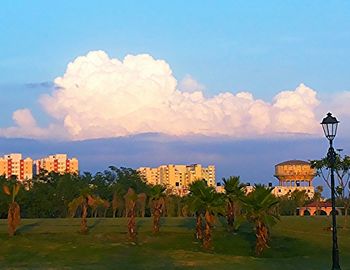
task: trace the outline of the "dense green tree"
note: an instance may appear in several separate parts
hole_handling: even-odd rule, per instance
[[[111,202],[113,207],[110,216],[117,215],[122,216],[125,211],[125,206],[124,197],[129,187],[133,187],[138,191],[140,195],[137,208],[141,215],[146,214],[146,193],[149,192],[150,187],[142,180],[137,171],[127,168],[117,168],[112,166],[107,170],[93,174],[86,172],[80,175],[74,174],[63,174],[42,172],[31,180],[29,186],[30,188],[21,192],[17,198],[18,203],[23,206],[21,210],[23,217],[32,218],[46,218],[65,217],[69,214],[67,213],[68,205],[73,199],[78,197],[84,188],[89,188],[95,199],[95,205],[93,206],[94,214],[107,215],[110,208]],[[2,217],[4,217],[7,210],[7,206],[4,200],[0,200],[0,208]],[[4,184],[7,180],[1,176],[0,182]]]
[[[150,189],[150,187],[141,177],[136,170],[130,168],[120,167],[122,168],[117,168],[113,166],[110,166],[110,170],[111,174],[115,176],[113,183],[119,183],[127,192],[128,188],[132,188],[136,193],[141,194],[139,193],[144,193],[148,194]]]
[[[297,212],[298,208],[305,206],[308,202],[311,202],[305,190],[294,190],[294,191],[283,196],[278,198],[279,202],[278,206],[278,210],[280,215],[297,215]]]
[[[323,186],[317,186],[314,193],[314,197],[309,201],[311,202],[315,202],[316,204],[316,215],[319,215],[320,213],[320,206],[319,206],[322,200],[323,200],[322,195],[323,190]]]
[[[308,196],[305,190],[294,190],[291,194],[290,196],[292,201],[294,201],[295,208],[294,211],[293,215],[297,215],[297,208],[299,208],[305,206],[306,201],[308,200]]]
[[[278,211],[281,216],[290,216],[295,214],[296,210],[296,203],[295,201],[291,199],[291,196],[287,194],[278,198],[279,202],[278,207]]]
[[[64,174],[50,173],[45,176],[41,175],[34,177],[31,182],[30,189],[21,193],[18,200],[24,206],[23,211],[23,215],[30,218],[39,217],[39,218],[48,217],[54,218],[55,217],[66,217],[67,215],[68,203],[78,196],[83,188],[87,188],[89,184],[84,178],[74,174]]]
[[[7,218],[8,211],[8,207],[10,200],[9,196],[3,192],[0,192],[0,210],[1,218]],[[3,185],[8,183],[8,181],[5,176],[1,175],[0,178],[0,187],[1,187],[5,186]]]

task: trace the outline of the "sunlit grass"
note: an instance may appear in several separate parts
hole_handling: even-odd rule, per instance
[[[190,218],[163,218],[160,234],[156,236],[152,235],[152,222],[150,218],[138,219],[137,225],[139,230],[137,243],[128,242],[126,231],[127,220],[122,218],[114,219],[89,219],[88,224],[91,232],[87,235],[78,234],[80,219],[32,219],[22,220],[18,233],[14,238],[9,238],[6,233],[7,228],[6,220],[0,220],[0,269],[37,269],[145,269],[296,269],[330,269],[331,253],[331,233],[327,228],[330,224],[330,219],[326,217],[284,217],[279,224],[274,227],[272,234],[271,248],[266,251],[263,256],[258,258],[254,256],[253,249],[255,239],[250,227],[246,225],[242,227],[238,234],[227,233],[222,223],[218,221],[214,231],[214,248],[211,252],[207,252],[202,249],[199,243],[194,240],[194,220]],[[350,230],[339,230],[339,240],[342,269],[350,269]]]

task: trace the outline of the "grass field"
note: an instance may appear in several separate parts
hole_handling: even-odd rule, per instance
[[[271,248],[267,250],[263,256],[258,258],[254,256],[253,249],[255,238],[249,226],[243,226],[238,234],[231,234],[225,231],[219,220],[215,229],[214,238],[214,248],[212,252],[205,252],[193,238],[194,219],[188,218],[166,218],[162,220],[161,232],[157,237],[151,234],[151,218],[138,219],[137,223],[139,231],[137,244],[129,243],[126,234],[126,219],[89,219],[90,234],[86,235],[78,234],[80,219],[30,219],[22,220],[18,233],[14,238],[9,238],[6,233],[7,229],[6,220],[0,220],[0,269],[168,269],[256,269],[263,270],[284,269],[301,269],[314,270],[330,269],[331,255],[331,232],[325,229],[330,225],[330,219],[326,217],[283,217],[280,223],[273,228]],[[339,245],[341,254],[341,265],[343,270],[350,269],[350,230],[339,230]]]

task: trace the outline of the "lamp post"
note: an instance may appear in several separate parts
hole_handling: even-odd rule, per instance
[[[323,119],[321,124],[323,128],[324,133],[326,137],[329,141],[329,147],[327,155],[329,166],[331,173],[331,192],[332,214],[332,244],[333,242],[332,251],[332,270],[340,270],[339,257],[339,252],[337,240],[336,212],[335,205],[335,186],[334,173],[336,158],[336,153],[333,147],[333,141],[336,135],[339,121],[334,117],[329,112],[326,117]]]

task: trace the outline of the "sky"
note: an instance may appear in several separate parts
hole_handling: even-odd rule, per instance
[[[296,158],[320,158],[322,151],[313,151],[306,141],[313,140],[318,141],[323,136],[319,124],[327,111],[332,111],[341,121],[338,137],[346,154],[350,129],[350,108],[350,67],[350,1],[130,1],[11,1],[3,0],[0,4],[0,120],[1,154],[11,150],[5,144],[12,145],[14,138],[34,139],[38,144],[33,144],[32,152],[42,142],[73,144],[80,147],[84,141],[94,149],[96,141],[118,147],[120,142],[110,144],[109,138],[119,138],[127,145],[137,138],[151,134],[172,139],[163,143],[162,161],[194,163],[200,161],[217,164],[220,177],[230,173],[226,162],[242,166],[237,158],[224,152],[237,144],[250,149],[252,145],[260,145],[252,150],[256,157],[266,155],[271,163]],[[294,146],[296,140],[303,145],[299,154],[294,151],[289,155],[263,151],[266,140],[279,144]],[[157,160],[150,161],[146,154],[135,160],[125,154],[124,163],[139,167],[148,163],[155,164]],[[226,143],[217,145],[216,154],[199,151],[203,145],[213,145],[212,140]],[[188,143],[182,155],[175,158],[175,143]],[[99,169],[114,159],[104,160],[102,152],[98,151],[101,159],[98,166],[90,166],[91,170]],[[246,161],[257,162],[253,156],[243,157],[244,147],[236,155]],[[256,166],[265,180],[272,175],[262,166]],[[257,178],[255,173],[248,175],[243,168],[236,173],[244,174],[246,178]],[[198,157],[191,162],[187,158],[193,150]],[[84,153],[78,151],[81,159],[88,160]],[[143,151],[140,143],[138,149]]]

